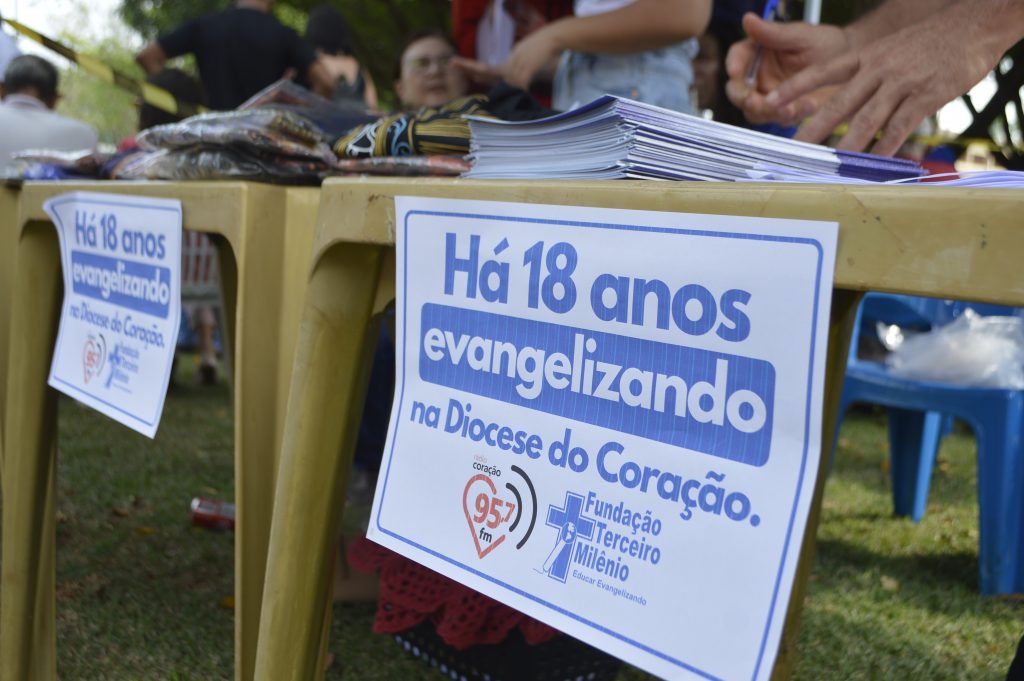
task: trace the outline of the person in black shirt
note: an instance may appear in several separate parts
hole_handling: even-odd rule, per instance
[[[319,60],[336,83],[331,98],[336,103],[354,110],[376,110],[378,105],[377,93],[372,78],[355,57],[352,35],[345,17],[333,6],[325,3],[313,7],[309,13],[304,39],[316,51]]]
[[[333,83],[314,51],[292,30],[282,24],[270,14],[273,0],[237,0],[232,8],[191,20],[147,45],[135,58],[149,76],[160,72],[168,59],[188,53],[195,54],[208,106],[215,110],[234,109],[254,94],[293,71],[306,77],[317,93],[327,96],[331,95]]]

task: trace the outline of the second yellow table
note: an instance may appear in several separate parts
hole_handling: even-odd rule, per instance
[[[3,423],[3,562],[0,577],[0,681],[50,681],[55,679],[54,578],[55,533],[54,504],[56,425],[56,394],[46,385],[62,291],[57,235],[42,207],[44,200],[69,191],[90,191],[181,199],[185,228],[210,233],[218,244],[228,326],[226,333],[234,367],[235,465],[237,513],[235,563],[235,620],[236,680],[252,679],[278,449],[281,441],[286,392],[320,191],[243,183],[102,183],[27,183],[18,193],[0,193],[0,212],[17,205],[15,236],[5,232],[0,238],[17,246],[1,255],[15,264],[11,285],[0,282],[0,325],[5,323],[3,292],[12,289],[8,395]]]

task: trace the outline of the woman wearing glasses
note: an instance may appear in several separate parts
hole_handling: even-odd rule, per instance
[[[413,34],[402,49],[396,71],[395,89],[404,107],[409,110],[417,110],[424,107],[439,107],[467,93],[467,83],[462,71],[454,67],[451,61],[456,52],[453,43],[442,31],[433,30]]]

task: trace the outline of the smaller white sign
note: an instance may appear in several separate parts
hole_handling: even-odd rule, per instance
[[[180,277],[182,214],[180,201],[98,193],[74,192],[49,199],[43,206],[57,228],[61,249],[65,293],[57,341],[48,381],[49,385],[150,438],[156,436],[172,365],[180,319]]]

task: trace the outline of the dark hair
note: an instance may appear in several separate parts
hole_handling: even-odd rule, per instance
[[[200,104],[203,99],[203,93],[199,83],[192,77],[179,69],[167,68],[147,78],[148,83],[166,90],[180,102],[195,104]],[[140,131],[152,127],[176,122],[183,117],[164,111],[149,104],[144,104],[140,107],[138,127]]]
[[[57,70],[52,63],[40,57],[33,55],[22,55],[13,59],[9,64],[4,74],[3,80],[5,88],[8,94],[15,94],[22,93],[31,88],[36,90],[40,99],[47,101],[51,101],[57,97],[58,75]]]
[[[459,53],[457,47],[450,35],[441,29],[434,28],[432,29],[422,29],[409,34],[403,42],[402,42],[395,61],[394,77],[396,81],[401,78],[402,64],[403,59],[406,52],[413,44],[423,39],[432,37],[440,39],[449,45],[455,54]]]
[[[332,55],[350,55],[354,54],[352,34],[347,22],[342,14],[332,6],[327,4],[321,4],[314,7],[309,13],[305,33],[305,40],[314,48]]]

